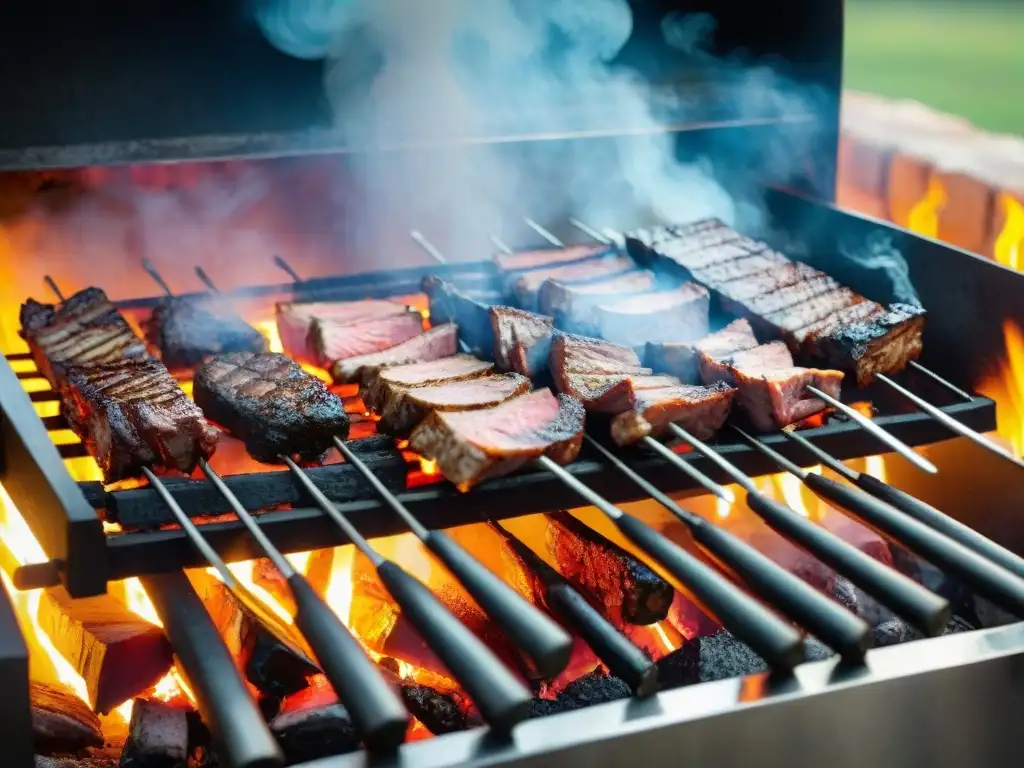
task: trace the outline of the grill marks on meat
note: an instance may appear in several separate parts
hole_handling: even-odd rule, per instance
[[[484,410],[456,412],[433,412],[412,432],[409,445],[422,455],[436,460],[445,477],[463,491],[488,478],[508,474],[544,454],[563,465],[575,459],[581,447],[584,422],[584,410],[580,401],[565,395],[556,396],[546,389],[517,397],[497,407]]]
[[[542,373],[546,368],[553,332],[553,323],[551,318],[510,307],[496,306],[490,308],[490,319],[495,342],[494,359],[499,369],[505,371],[513,371],[532,379]]]
[[[772,431],[800,421],[828,407],[825,402],[807,392],[806,387],[811,385],[838,399],[844,374],[840,371],[812,369],[795,367],[789,349],[781,342],[774,342],[716,359],[702,352],[701,369],[707,383],[725,382],[737,388],[737,401],[747,414],[754,427],[762,431]]]
[[[342,322],[315,317],[310,330],[310,341],[315,351],[317,364],[321,367],[327,368],[337,361],[383,351],[423,334],[423,319],[418,311],[407,309],[401,314],[355,322]]]
[[[216,448],[217,433],[205,420],[201,411],[185,394],[163,364],[154,358],[146,357],[69,370],[64,385],[63,411],[73,429],[81,436],[103,472],[105,483],[139,475],[143,467],[174,469],[186,473],[192,472],[200,458],[209,458]]]
[[[524,274],[515,281],[513,289],[518,305],[522,308],[532,311],[538,310],[540,289],[547,280],[555,280],[565,284],[581,284],[627,273],[636,270],[636,265],[630,258],[616,254],[609,254],[577,263],[568,264],[550,269],[535,270]]]
[[[266,339],[240,317],[220,306],[212,298],[178,297],[165,297],[154,310],[146,326],[146,339],[160,351],[163,362],[172,370],[192,368],[219,354],[238,351],[263,352],[267,349]]]
[[[714,359],[757,346],[758,342],[748,321],[742,318],[734,321],[721,330],[694,342],[662,342],[648,343],[645,350],[644,363],[656,372],[674,375],[686,383],[693,384],[701,380],[699,371],[700,353],[705,352]]]
[[[452,383],[487,375],[494,369],[494,364],[480,360],[469,355],[455,355],[455,356],[433,361],[428,361],[386,368],[374,374],[368,374],[364,379],[359,392],[365,406],[372,411],[379,413],[384,409],[393,389],[403,389]]]
[[[756,328],[787,343],[794,354],[813,364],[833,367],[854,375],[859,387],[870,383],[876,372],[896,373],[921,354],[925,312],[922,308],[898,304],[885,307],[869,301],[809,265],[791,261],[738,234],[718,220],[710,219],[683,226],[661,227],[632,233],[625,238],[630,252],[650,258],[651,252],[677,263],[720,298],[724,308],[750,319]]]
[[[309,337],[314,318],[320,318],[344,325],[406,314],[410,309],[405,305],[383,300],[365,300],[356,302],[313,302],[279,303],[275,305],[276,320],[284,354],[297,361],[315,364],[317,357]]]
[[[736,390],[727,384],[719,383],[712,386],[681,385],[638,391],[635,409],[621,413],[613,418],[611,424],[611,436],[618,446],[632,444],[648,436],[661,435],[671,423],[677,423],[703,441],[709,439],[721,429],[731,410]]]
[[[674,290],[633,296],[602,304],[596,309],[598,325],[601,337],[609,341],[630,345],[639,345],[642,340],[655,341],[680,341],[699,338],[708,333],[710,295],[706,289],[693,283],[688,283]]]
[[[244,442],[249,453],[257,462],[276,463],[280,453],[307,461],[320,460],[331,445],[334,436],[344,439],[348,435],[349,422],[340,399],[329,391],[321,381],[302,370],[300,366],[282,355],[273,353],[257,354],[243,352],[228,354],[214,359],[197,370],[194,382],[194,400],[207,416]]]
[[[340,360],[330,369],[335,383],[353,383],[374,377],[381,369],[417,362],[430,362],[455,355],[458,350],[458,326],[450,323],[437,326],[416,337],[381,351]]]
[[[530,391],[530,380],[518,374],[508,373],[494,376],[485,376],[431,386],[408,388],[392,388],[381,412],[378,430],[386,434],[401,435],[411,430],[432,411],[455,412],[491,408]]]
[[[144,343],[134,332],[122,315],[118,312],[102,290],[90,287],[76,293],[59,307],[51,304],[42,304],[31,299],[27,300],[20,309],[20,320],[23,335],[29,346],[37,367],[54,387],[58,388],[68,368],[75,366],[88,366],[109,363],[129,358],[140,358],[148,356]]]

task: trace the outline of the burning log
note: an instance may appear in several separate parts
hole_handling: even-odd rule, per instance
[[[61,586],[45,590],[40,603],[38,618],[40,625],[60,652],[85,681],[91,706],[101,714],[150,688],[171,669],[173,651],[162,630],[131,612],[118,600],[108,595],[73,600]]]
[[[650,568],[624,549],[591,529],[567,512],[549,513],[548,544],[562,573],[579,589],[590,596],[616,626],[624,624],[650,625],[667,617],[674,593],[673,587]]]
[[[68,689],[35,681],[30,681],[30,694],[33,736],[35,748],[50,751],[77,752],[88,747],[102,746],[104,742],[99,719],[82,700]]]
[[[287,765],[291,765],[334,755],[339,755],[359,749],[359,737],[347,711],[339,702],[330,684],[322,674],[311,677],[309,687],[285,697],[281,704],[281,709],[270,723],[270,729],[284,753]]]
[[[133,707],[128,737],[118,768],[185,768],[189,750],[189,736],[186,710],[158,701],[136,699]]]
[[[260,558],[254,561],[253,572],[253,582],[265,590],[291,613],[295,613],[295,604],[290,590],[285,579],[268,558]],[[321,595],[325,594],[330,581],[333,565],[334,548],[328,548],[311,553],[305,567],[304,575],[316,592]]]
[[[600,668],[571,681],[554,700],[539,698],[534,699],[530,712],[531,718],[571,711],[615,700],[629,698],[631,694],[630,687],[622,680],[607,674]]]
[[[278,697],[296,693],[306,687],[308,677],[319,670],[306,655],[300,642],[291,648],[274,636],[255,615],[234,596],[227,587],[212,575],[193,572],[189,577],[238,666],[248,681],[261,692]]]

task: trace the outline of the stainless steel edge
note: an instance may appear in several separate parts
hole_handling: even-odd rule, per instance
[[[1017,731],[1024,706],[1024,622],[1005,627],[934,638],[869,652],[864,669],[842,670],[834,659],[802,665],[793,680],[776,682],[763,675],[716,682],[665,692],[645,701],[620,701],[522,723],[507,742],[492,741],[484,728],[403,746],[396,757],[382,760],[358,753],[306,763],[302,768],[365,768],[386,765],[438,768],[445,766],[645,766],[784,766],[788,768],[829,768],[1024,765],[1024,741]]]

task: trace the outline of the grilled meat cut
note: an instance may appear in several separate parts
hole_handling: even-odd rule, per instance
[[[706,220],[689,225],[645,230],[626,235],[627,249],[643,262],[659,256],[675,263],[693,279],[708,287],[730,311],[750,319],[756,330],[785,341],[799,359],[815,365],[829,365],[853,375],[859,387],[870,383],[876,372],[895,373],[921,354],[925,311],[919,307],[897,304],[886,307],[873,303],[808,265],[790,261],[732,230],[718,220]]]
[[[612,253],[580,262],[567,264],[549,269],[539,269],[524,273],[514,282],[513,291],[519,307],[535,312],[539,307],[539,299],[540,289],[547,280],[555,280],[565,284],[581,284],[627,273],[637,269],[636,264],[629,258],[616,253]]]
[[[539,290],[538,305],[540,313],[552,316],[560,329],[581,334],[597,334],[597,325],[594,311],[598,305],[611,299],[617,299],[653,291],[657,284],[652,272],[645,270],[636,270],[619,275],[582,284],[573,284],[551,279],[544,282]]]
[[[522,310],[501,306],[495,306],[490,309],[491,324],[495,342],[494,358],[499,370],[514,371],[530,378],[534,378],[546,370],[553,332],[553,323],[551,318]]]
[[[307,461],[319,461],[332,444],[334,436],[344,439],[348,435],[349,421],[340,398],[328,391],[323,382],[302,370],[300,366],[283,355],[272,353],[256,354],[241,352],[219,356],[198,369],[194,381],[194,400],[210,420],[219,424],[245,443],[247,451],[258,461],[275,464],[280,453]]]
[[[454,355],[458,350],[458,327],[451,323],[434,327],[420,335],[381,351],[339,360],[330,370],[335,382],[340,384],[360,382],[367,377],[375,376],[377,372],[385,368],[417,362],[429,362]]]
[[[213,298],[181,297],[165,297],[154,310],[145,327],[147,341],[159,350],[164,364],[172,370],[190,369],[219,354],[238,351],[263,352],[267,350],[267,341],[259,332]]]
[[[276,322],[284,353],[295,361],[316,364],[316,352],[309,339],[312,321],[318,317],[341,324],[349,324],[407,314],[410,307],[395,302],[383,300],[365,300],[352,302],[311,302],[279,303],[275,305]]]
[[[393,435],[402,435],[410,431],[432,411],[455,412],[491,408],[513,398],[524,394],[530,390],[530,380],[520,374],[508,373],[492,376],[483,376],[429,386],[406,388],[394,387],[389,389],[388,398],[380,411],[381,417],[377,425],[378,431]]]
[[[552,248],[512,253],[499,253],[494,255],[493,259],[499,270],[509,276],[518,276],[524,272],[536,269],[551,268],[569,263],[585,260],[605,253],[610,249],[605,245],[573,245],[562,248]]]
[[[635,295],[599,305],[596,311],[600,336],[606,340],[631,346],[639,345],[645,341],[684,341],[705,336],[709,329],[709,294],[706,289],[693,283],[688,283],[674,290]]]
[[[433,412],[412,432],[409,445],[422,455],[436,460],[445,477],[463,491],[486,479],[507,474],[543,455],[563,464],[575,459],[581,447],[584,424],[584,410],[580,401],[565,395],[556,396],[545,388],[513,399],[494,408],[484,410],[453,412]]]
[[[558,391],[581,399],[588,411],[616,414],[636,406],[637,382],[645,382],[652,388],[671,385],[675,380],[664,377],[651,377],[652,370],[642,366],[635,352],[627,347],[600,340],[559,333],[553,340],[549,362],[549,368]]]
[[[115,362],[68,369],[63,388],[63,412],[74,431],[81,436],[103,472],[105,483],[140,475],[143,467],[191,472],[201,458],[209,458],[217,446],[217,431],[208,424],[201,411],[187,396],[160,361],[148,356],[127,359]]]
[[[724,328],[699,340],[691,342],[648,342],[645,349],[644,364],[659,373],[667,373],[675,376],[685,383],[695,384],[701,381],[699,370],[700,353],[704,352],[714,359],[728,356],[736,352],[758,346],[758,342],[748,321],[742,318],[732,322]]]
[[[648,436],[656,436],[664,432],[670,423],[677,423],[699,439],[706,440],[714,436],[722,426],[730,413],[736,389],[724,383],[718,383],[712,386],[702,386],[682,384],[654,389],[645,389],[637,391],[637,404],[633,409],[616,415],[611,421],[611,436],[618,445],[622,446],[637,442]]]
[[[104,292],[97,288],[86,288],[67,299],[59,308],[50,304],[42,304],[30,299],[23,304],[19,312],[22,334],[29,346],[38,369],[58,390],[68,368],[74,366],[88,366],[116,362],[123,359],[148,357],[148,353],[143,342],[109,300]]]
[[[423,319],[418,311],[408,310],[401,314],[349,323],[314,317],[310,330],[310,340],[315,352],[317,365],[328,368],[338,361],[386,350],[422,334],[423,330]]]
[[[838,399],[844,374],[840,371],[812,369],[795,367],[789,349],[781,342],[773,342],[732,354],[728,357],[715,359],[706,353],[701,352],[701,369],[707,383],[726,382],[738,390],[737,401],[749,417],[752,424],[761,431],[771,431],[800,421],[828,407],[824,401],[807,392],[806,386],[813,386]]]
[[[431,321],[435,323],[452,322],[459,326],[460,342],[464,351],[483,359],[490,359],[494,352],[494,339],[489,312],[490,306],[468,295],[451,283],[431,274],[422,281],[422,289],[428,296]]]
[[[381,413],[389,398],[392,389],[406,389],[425,386],[434,386],[484,376],[492,372],[495,364],[462,354],[433,361],[427,361],[385,368],[374,374],[368,374],[363,380],[360,390],[360,395],[367,409]]]

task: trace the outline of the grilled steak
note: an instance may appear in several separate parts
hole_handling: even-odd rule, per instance
[[[540,289],[547,280],[555,280],[565,284],[581,284],[623,274],[636,270],[636,264],[627,257],[614,253],[580,262],[564,265],[549,269],[540,269],[526,272],[515,281],[513,288],[517,304],[522,308],[532,311],[538,310]]]
[[[513,399],[494,408],[483,410],[455,412],[433,412],[412,432],[410,446],[422,455],[435,459],[445,477],[463,491],[488,478],[507,474],[543,455],[563,464],[573,461],[580,451],[584,424],[584,409],[579,401],[564,395],[555,396],[549,390],[543,389]]]
[[[454,412],[491,408],[513,398],[524,394],[530,390],[530,380],[518,374],[509,373],[500,375],[477,377],[430,386],[408,388],[390,387],[377,427],[384,434],[401,435],[410,431],[432,411]]]
[[[620,275],[583,284],[573,284],[549,279],[542,284],[539,293],[538,304],[540,312],[554,317],[559,328],[576,333],[598,333],[594,311],[598,304],[608,301],[654,290],[656,283],[653,273],[643,270],[628,272]]]
[[[637,391],[637,403],[634,409],[621,413],[613,418],[611,424],[611,436],[618,445],[627,445],[638,441],[649,435],[660,435],[670,423],[677,423],[703,441],[711,438],[723,425],[730,412],[737,390],[723,382],[710,386],[699,386],[682,384],[661,388]]]
[[[316,364],[316,353],[309,340],[310,331],[314,318],[321,318],[342,324],[354,323],[405,314],[410,310],[407,306],[390,301],[380,300],[365,300],[353,302],[316,302],[278,303],[275,307],[276,321],[284,353],[289,357],[300,362]]]
[[[727,382],[738,389],[737,401],[747,414],[752,424],[761,431],[771,431],[805,419],[827,407],[824,401],[807,393],[806,386],[811,385],[838,399],[844,373],[834,370],[823,370],[794,367],[792,356],[783,342],[775,342],[733,354],[727,358],[714,359],[706,353],[701,353],[701,369],[708,383]]]
[[[429,362],[454,355],[458,350],[458,329],[456,325],[450,323],[434,327],[420,335],[382,351],[348,358],[335,363],[331,370],[334,381],[341,384],[358,382],[367,377],[371,377],[384,368],[416,362]]]
[[[257,353],[267,351],[267,341],[260,333],[235,314],[212,298],[180,297],[166,297],[154,310],[146,326],[146,339],[160,351],[164,365],[173,370],[193,368],[213,356],[228,352],[245,351]]]
[[[366,407],[378,414],[382,411],[388,399],[391,388],[401,388],[405,389],[424,386],[433,386],[483,376],[490,373],[494,367],[493,363],[483,361],[468,355],[457,355],[452,357],[385,368],[374,374],[368,372],[364,378],[360,390],[360,395]]]
[[[496,306],[490,309],[491,324],[495,342],[494,358],[499,370],[517,372],[532,379],[546,370],[553,331],[553,324],[551,318],[510,307]]]
[[[315,352],[317,365],[326,368],[340,360],[380,352],[419,336],[423,331],[422,315],[414,310],[408,310],[402,314],[351,323],[314,318],[310,331],[310,340]]]
[[[423,279],[422,286],[429,299],[430,318],[433,323],[451,322],[457,324],[459,328],[460,341],[464,351],[483,359],[490,359],[494,352],[494,340],[489,311],[490,305],[481,302],[463,292],[451,283],[432,275]]]
[[[640,344],[644,341],[682,341],[703,337],[709,332],[709,294],[706,289],[693,283],[688,283],[675,290],[636,295],[598,306],[596,311],[600,336],[606,340],[632,346]]]
[[[59,388],[67,369],[72,366],[80,367],[116,362],[123,359],[149,357],[145,345],[109,300],[103,291],[97,288],[87,288],[73,295],[58,308],[50,304],[42,304],[30,299],[23,304],[20,310],[22,334],[28,344],[38,369],[55,388]]]
[[[705,352],[714,359],[728,356],[736,352],[755,347],[759,344],[746,318],[734,321],[721,330],[694,342],[663,342],[647,343],[645,353],[644,364],[657,372],[670,374],[675,376],[685,383],[696,383],[700,381],[699,368],[700,352]]]
[[[869,301],[808,265],[790,261],[733,231],[717,220],[707,220],[689,225],[649,229],[626,235],[627,250],[643,263],[660,256],[680,266],[693,279],[706,286],[721,299],[723,307],[750,319],[758,330],[785,341],[800,359],[813,364],[828,365],[852,374],[860,387],[869,383],[877,372],[896,373],[921,353],[925,310],[900,304],[884,307]]]
[[[259,462],[276,463],[280,453],[307,461],[319,461],[331,446],[333,437],[346,438],[350,424],[340,399],[329,391],[321,381],[302,370],[300,366],[283,355],[272,353],[257,354],[238,352],[218,357],[198,369],[194,381],[194,400],[207,417],[221,425],[245,443],[248,453]]]
[[[556,334],[551,349],[549,367],[557,389],[582,401],[587,410],[614,414],[633,408],[636,404],[637,383],[646,384],[648,389],[671,385],[677,381],[664,377],[651,377],[652,370],[642,366],[635,352],[630,348],[599,340],[565,334]]]
[[[103,472],[105,483],[139,475],[143,467],[191,472],[201,458],[209,458],[216,448],[217,432],[208,424],[199,408],[191,402],[161,362],[147,356],[67,370],[64,388],[63,412],[72,428],[81,436]]]
[[[535,269],[553,267],[590,258],[608,251],[608,245],[573,245],[562,248],[555,248],[518,252],[510,254],[503,253],[495,254],[493,260],[501,271],[509,273],[522,272]]]

